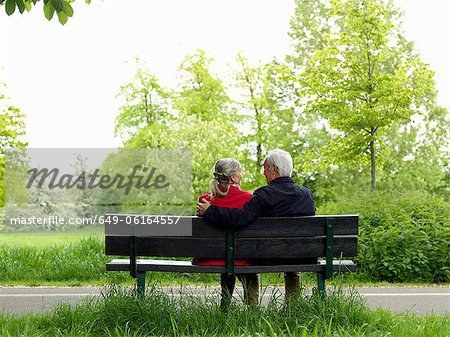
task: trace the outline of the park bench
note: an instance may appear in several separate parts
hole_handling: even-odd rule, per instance
[[[298,217],[262,217],[238,230],[224,230],[209,224],[201,217],[152,216],[118,214],[107,214],[105,218],[105,255],[125,256],[129,258],[114,259],[106,265],[106,271],[129,271],[132,277],[137,278],[137,290],[142,295],[145,290],[145,272],[215,273],[226,273],[230,274],[243,273],[294,272],[317,272],[318,291],[325,293],[325,280],[331,278],[334,272],[356,272],[356,263],[345,259],[355,257],[357,253],[358,215],[322,215]],[[142,259],[137,257],[177,258],[188,257],[226,259],[226,266],[204,266],[194,265],[189,261]],[[271,259],[281,259],[279,264],[240,266],[234,265],[234,259]],[[316,259],[313,263],[292,264],[292,259],[306,259]]]

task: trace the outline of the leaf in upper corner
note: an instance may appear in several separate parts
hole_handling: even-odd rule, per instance
[[[58,12],[57,13],[59,21],[62,25],[66,25],[65,24],[68,20],[68,16],[62,11]]]
[[[25,10],[25,5],[23,1],[24,0],[16,0],[17,7],[19,8],[19,12],[22,14]]]
[[[15,5],[15,0],[6,0],[5,10],[8,16],[13,14],[14,13],[16,4]]]
[[[51,2],[49,0],[44,6],[44,14],[46,18],[50,21],[52,18],[54,14],[55,10]]]
[[[73,9],[72,7],[68,2],[64,1],[62,3],[63,8],[63,12],[69,17],[72,17],[73,15]]]
[[[25,8],[28,12],[32,9],[32,5],[31,2],[27,1],[24,2]]]
[[[54,8],[58,13],[62,11],[63,9],[63,7],[62,0],[51,0],[52,3]]]

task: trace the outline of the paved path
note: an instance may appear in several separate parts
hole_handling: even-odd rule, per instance
[[[356,289],[366,300],[371,308],[381,307],[397,313],[407,312],[421,314],[450,314],[450,286],[445,287],[364,287]],[[22,314],[28,312],[38,313],[48,311],[60,303],[74,304],[88,297],[97,296],[101,293],[102,288],[94,287],[0,287],[0,313],[7,314]],[[218,296],[218,287],[166,287],[164,291],[175,296],[180,296],[180,288],[183,293],[205,296]],[[264,305],[273,296],[282,299],[284,289],[268,287],[262,292]],[[238,297],[241,290],[237,292]]]

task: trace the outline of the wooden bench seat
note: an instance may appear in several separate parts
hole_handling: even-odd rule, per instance
[[[189,261],[160,260],[146,259],[137,259],[137,268],[138,272],[156,271],[163,272],[201,273],[226,273],[226,267],[222,266],[204,266],[194,265]],[[317,264],[282,265],[265,265],[243,266],[234,266],[235,273],[252,273],[293,272],[301,271],[308,272],[318,272],[323,271],[326,266],[326,260],[319,260]],[[124,271],[128,272],[130,269],[130,259],[114,259],[106,265],[107,271]],[[352,260],[333,260],[333,272],[352,272],[356,271],[356,266]]]

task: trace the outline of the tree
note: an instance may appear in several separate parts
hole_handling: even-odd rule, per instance
[[[171,147],[187,148],[192,150],[192,167],[194,200],[200,194],[204,193],[211,178],[211,169],[216,160],[227,157],[237,157],[241,135],[236,127],[237,115],[230,98],[226,92],[226,87],[218,76],[212,73],[210,68],[214,61],[204,50],[198,50],[193,54],[186,56],[179,67],[178,88],[174,101],[176,119],[173,125],[171,136]]]
[[[214,59],[208,56],[205,51],[198,49],[193,55],[187,55],[178,68],[180,85],[174,106],[183,114],[188,115],[195,115],[204,120],[211,120],[223,114],[224,110],[230,110],[231,101],[226,93],[226,89],[221,79],[211,73],[209,68]]]
[[[255,143],[256,151],[256,160],[255,165],[257,170],[262,165],[263,155],[263,143],[267,144],[268,128],[268,121],[270,114],[268,92],[268,80],[266,67],[262,66],[258,67],[251,67],[243,53],[239,53],[235,60],[239,63],[240,71],[236,73],[237,86],[245,90],[244,97],[245,101],[241,103],[241,107],[245,110],[244,114],[250,122],[250,125],[253,131],[246,139],[249,143]]]
[[[63,26],[68,20],[68,18],[73,16],[73,9],[71,5],[75,0],[43,0],[44,6],[43,8],[44,12],[44,16],[50,21],[53,17],[56,11],[59,21]],[[9,16],[16,12],[16,8],[22,15],[25,11],[25,10],[29,12],[40,0],[0,0],[0,6],[4,5],[6,14]],[[85,0],[86,4],[90,4],[91,0]]]
[[[115,135],[122,137],[124,143],[131,141],[138,135],[144,133],[150,136],[155,133],[159,135],[166,131],[169,119],[169,103],[170,91],[165,89],[158,83],[158,79],[150,72],[148,68],[138,68],[135,76],[131,81],[120,87],[118,96],[124,99],[125,103],[121,106],[119,115],[116,119],[115,128]],[[155,139],[152,143],[150,147],[159,147],[158,138],[150,137]]]
[[[448,110],[442,107],[436,106],[425,113],[415,116],[411,122],[398,128],[392,128],[389,143],[390,152],[385,164],[381,179],[384,185],[388,188],[395,186],[396,189],[407,190],[423,190],[445,196],[450,197],[450,186],[446,180],[446,173],[448,174],[450,167],[450,149],[448,145],[450,142],[450,131],[448,127],[450,124],[450,116]]]
[[[211,168],[216,160],[225,157],[237,157],[240,134],[235,126],[236,118],[236,112],[228,95],[221,79],[210,71],[210,67],[214,60],[205,51],[199,50],[195,53],[186,56],[179,67],[178,86],[176,92],[160,89],[156,76],[147,76],[145,70],[140,69],[133,81],[121,87],[120,96],[126,101],[116,122],[116,134],[124,138],[124,148],[184,148],[192,150],[192,164],[193,194],[194,198],[206,191],[211,174]],[[153,100],[148,98],[153,93]]]
[[[329,5],[328,1],[307,0],[295,0],[296,6],[294,14],[290,21],[290,30],[288,34],[292,40],[295,53],[287,56],[287,60],[294,63],[298,67],[304,67],[309,58],[313,56],[316,50],[321,50],[326,43],[325,39],[330,32],[331,27],[329,21]]]
[[[0,91],[0,207],[3,207],[5,203],[4,179],[5,175],[5,157],[7,148],[25,148],[28,143],[24,141],[25,131],[25,116],[20,110],[20,109],[10,104],[7,97],[2,93]],[[4,84],[1,85],[6,88]]]
[[[244,160],[250,168],[252,187],[257,187],[265,182],[260,172],[264,157],[270,149],[283,148],[295,156],[300,145],[303,141],[296,129],[297,123],[294,110],[295,92],[292,72],[288,65],[274,60],[269,63],[256,66],[250,65],[248,59],[240,52],[236,58],[238,69],[235,75],[236,82],[235,87],[242,88],[242,95],[238,103],[242,118],[248,127],[248,135],[241,141],[241,146],[245,148],[243,154]]]
[[[389,127],[397,123],[404,124],[410,121],[411,116],[427,109],[433,104],[435,97],[433,73],[414,50],[414,45],[403,37],[399,27],[401,15],[394,7],[392,1],[370,0],[330,0],[316,6],[307,1],[307,8],[318,8],[321,15],[313,21],[307,12],[302,12],[303,1],[297,1],[296,17],[292,22],[300,22],[301,24],[291,24],[296,49],[300,51],[301,43],[316,35],[298,32],[296,30],[306,26],[313,32],[320,32],[322,37],[315,50],[309,50],[298,57],[301,63],[299,79],[307,99],[306,107],[307,112],[320,115],[326,119],[330,127],[336,130],[333,144],[329,144],[329,152],[347,163],[366,162],[370,167],[372,192],[376,191],[376,162],[381,159],[380,152],[384,146],[383,141],[388,135]]]

